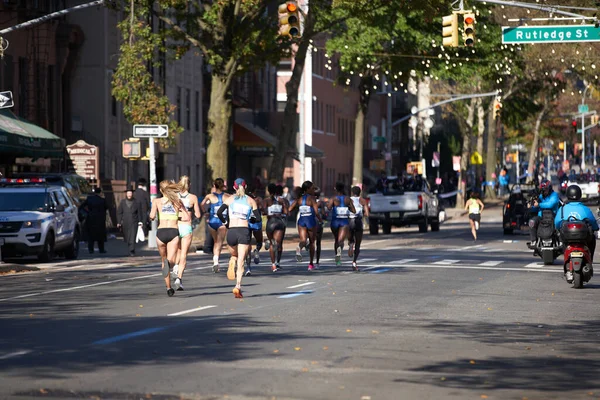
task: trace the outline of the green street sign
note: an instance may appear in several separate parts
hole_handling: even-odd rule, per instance
[[[578,104],[578,112],[581,113],[588,113],[589,111],[589,107],[588,105],[584,105],[580,104],[579,106]]]
[[[373,139],[374,142],[380,142],[384,143],[386,142],[386,138],[383,136],[374,136]]]
[[[589,42],[600,41],[600,28],[597,28],[593,25],[558,25],[554,26],[534,26],[502,27],[502,43],[507,44],[534,43],[556,43],[579,42]]]

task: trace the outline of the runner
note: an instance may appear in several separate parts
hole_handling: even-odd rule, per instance
[[[259,264],[260,260],[259,251],[261,250],[263,243],[263,230],[262,213],[259,220],[255,222],[251,222],[248,224],[252,235],[253,235],[256,241],[256,246],[253,252],[249,251],[246,259],[247,269],[245,273],[246,277],[251,275],[251,257],[253,253],[254,264]],[[262,209],[262,199],[256,195],[255,187],[249,185],[247,194],[256,202],[259,213]]]
[[[349,216],[350,212],[357,213],[353,203],[350,198],[344,195],[345,187],[343,183],[339,182],[334,186],[337,194],[329,200],[328,208],[332,210],[331,230],[334,236],[334,243],[335,259],[337,267],[341,265],[341,255],[343,250],[344,242],[348,235]]]
[[[270,196],[263,202],[267,217],[266,231],[267,237],[265,244],[265,249],[269,250],[272,264],[272,272],[277,272],[280,268],[279,264],[283,248],[283,241],[286,229],[286,225],[285,216],[288,212],[288,206],[285,199],[282,197],[283,193],[283,187],[270,183],[267,189]]]
[[[179,247],[179,235],[178,224],[180,211],[183,215],[181,220],[185,222],[191,220],[190,215],[185,208],[178,196],[179,189],[179,185],[171,181],[164,180],[160,184],[160,190],[163,197],[154,199],[152,203],[152,208],[149,216],[150,220],[154,220],[158,214],[159,220],[159,224],[157,232],[157,244],[162,263],[162,274],[165,280],[168,296],[170,297],[174,295],[175,290],[171,288],[170,278],[169,274],[171,266],[175,261]]]
[[[179,249],[176,262],[173,268],[173,274],[177,276],[174,284],[178,291],[184,290],[182,282],[182,278],[187,262],[187,254],[192,242],[192,234],[193,230],[192,225],[192,221],[182,221],[180,220],[178,225],[180,241],[179,242]],[[196,218],[200,218],[200,209],[197,196],[193,194],[189,193],[189,189],[190,181],[188,176],[184,175],[180,179],[179,183],[180,189],[178,196],[187,211]]]
[[[321,194],[321,189],[316,187],[315,192],[315,198],[317,202],[318,206],[319,213],[322,219],[322,222],[318,224],[317,228],[316,241],[316,259],[315,268],[319,270],[320,264],[320,260],[322,245],[321,247],[322,238],[324,230],[324,223],[327,219],[327,211],[326,202],[320,198]]]
[[[353,270],[358,272],[359,270],[357,266],[357,260],[360,253],[360,248],[362,241],[364,228],[363,227],[363,212],[365,217],[369,217],[369,212],[366,200],[361,197],[361,187],[355,186],[351,190],[352,194],[351,199],[353,203],[356,213],[350,213],[349,224],[349,248],[348,253],[349,257],[353,257],[352,268]]]
[[[469,221],[471,229],[472,234],[475,242],[477,239],[477,235],[476,231],[479,229],[479,225],[481,220],[481,214],[484,208],[484,205],[479,198],[479,194],[475,191],[471,191],[470,197],[467,201],[465,205],[465,210],[468,210],[469,214]]]
[[[200,206],[203,208],[210,204],[209,211],[210,215],[208,219],[209,230],[214,241],[213,250],[213,273],[219,273],[219,257],[221,253],[224,240],[227,233],[227,229],[220,220],[217,215],[217,210],[230,195],[223,192],[224,188],[224,180],[221,178],[216,178],[213,184],[213,192],[205,197]]]
[[[310,262],[307,270],[311,271],[315,269],[313,262],[315,250],[315,241],[317,230],[317,220],[320,224],[322,221],[321,216],[319,215],[317,202],[314,197],[315,186],[312,182],[307,181],[302,184],[301,194],[289,208],[290,212],[297,207],[299,208],[298,228],[300,239],[299,244],[296,250],[296,258],[298,262],[302,262],[302,256],[301,252],[307,245],[307,240],[309,240],[309,248]]]
[[[228,197],[220,207],[217,212],[220,221],[228,224],[227,242],[231,256],[229,262],[227,273],[228,280],[237,280],[233,293],[236,298],[242,298],[241,283],[244,272],[244,263],[249,250],[250,240],[249,222],[254,222],[260,219],[260,214],[256,203],[253,199],[246,195],[246,183],[244,179],[239,178],[235,180],[233,187],[236,192],[234,196]],[[229,221],[224,214],[228,209]],[[236,272],[236,263],[237,265],[237,275]]]

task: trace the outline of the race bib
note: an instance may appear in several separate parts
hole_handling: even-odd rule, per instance
[[[231,210],[231,214],[232,216],[242,220],[248,220],[248,216],[250,212],[251,209],[249,205],[246,205],[237,203],[233,203],[230,208]]]
[[[348,207],[337,207],[336,210],[336,217],[340,219],[347,219],[349,216],[349,211]]]
[[[312,207],[304,205],[303,205],[299,207],[299,212],[301,217],[308,217],[312,216]]]
[[[273,215],[278,215],[282,214],[282,209],[283,209],[282,205],[278,204],[274,204],[269,207],[268,208],[268,215],[272,216]]]

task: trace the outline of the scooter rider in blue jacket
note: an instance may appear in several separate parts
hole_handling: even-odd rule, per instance
[[[592,211],[580,201],[582,196],[581,188],[575,184],[568,187],[566,192],[568,201],[557,213],[554,222],[556,229],[560,229],[562,225],[563,221],[568,221],[571,216],[573,220],[582,221],[586,220],[594,231],[598,231],[600,228]],[[594,235],[589,235],[587,242],[587,246],[593,259],[596,246],[596,239]]]
[[[537,239],[537,229],[542,216],[542,210],[549,209],[556,215],[560,205],[560,199],[557,193],[553,191],[551,183],[548,179],[543,179],[539,186],[541,192],[539,196],[538,201],[534,202],[533,207],[539,208],[538,215],[531,218],[529,222],[530,232],[530,241],[527,245],[532,249]]]

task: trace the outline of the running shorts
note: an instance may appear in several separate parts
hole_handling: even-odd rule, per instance
[[[157,230],[157,237],[161,242],[165,244],[168,243],[174,239],[179,236],[179,232],[177,228],[161,228]]]
[[[286,227],[286,225],[282,218],[278,217],[272,217],[268,219],[266,226],[266,231],[267,233],[271,233],[275,231],[285,231]]]
[[[481,214],[475,214],[471,213],[473,214],[469,214],[469,219],[474,221],[476,222],[480,222],[481,218]]]
[[[250,245],[251,239],[250,229],[246,227],[233,227],[228,230],[226,238],[227,244],[232,247],[239,245]]]

